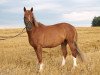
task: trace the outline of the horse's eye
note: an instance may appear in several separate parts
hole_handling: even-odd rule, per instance
[[[34,17],[31,18],[34,19]]]

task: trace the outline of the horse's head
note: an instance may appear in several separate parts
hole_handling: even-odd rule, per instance
[[[33,26],[34,24],[35,26],[35,20],[33,14],[33,8],[29,9],[31,10],[26,10],[25,6],[24,8],[24,22],[26,26],[27,31],[28,30],[31,30]]]

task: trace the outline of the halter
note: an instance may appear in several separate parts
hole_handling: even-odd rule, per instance
[[[26,21],[25,17],[24,19],[24,22],[26,26],[27,27],[25,27],[28,31],[32,29],[33,23],[34,22]]]

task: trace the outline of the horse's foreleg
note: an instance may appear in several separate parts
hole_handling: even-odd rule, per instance
[[[67,51],[67,46],[66,48],[67,42],[65,42],[61,44],[61,48],[63,55],[62,66],[64,66],[66,61]]]
[[[42,47],[41,46],[37,46],[36,51],[35,49],[37,57],[38,58],[39,66],[39,71],[40,73],[43,69],[42,56]]]
[[[77,48],[74,43],[69,43],[70,48],[72,52],[73,60],[73,68],[77,67],[77,63],[75,62],[77,62],[76,57],[78,53]]]

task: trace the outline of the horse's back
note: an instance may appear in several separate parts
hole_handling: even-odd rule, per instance
[[[71,35],[70,34],[73,35],[77,32],[76,31],[75,27],[68,23],[59,23],[57,24],[49,26],[53,28],[56,30],[56,29],[59,30],[63,31],[65,34],[65,35],[69,35],[67,34]]]
[[[45,27],[48,28],[53,28],[58,29],[56,28],[60,29],[58,28],[62,29],[61,28],[69,29],[67,30],[71,29],[75,29],[71,24],[67,23],[62,22],[64,23],[59,23],[47,26]],[[45,26],[45,25],[44,24],[44,26]]]

